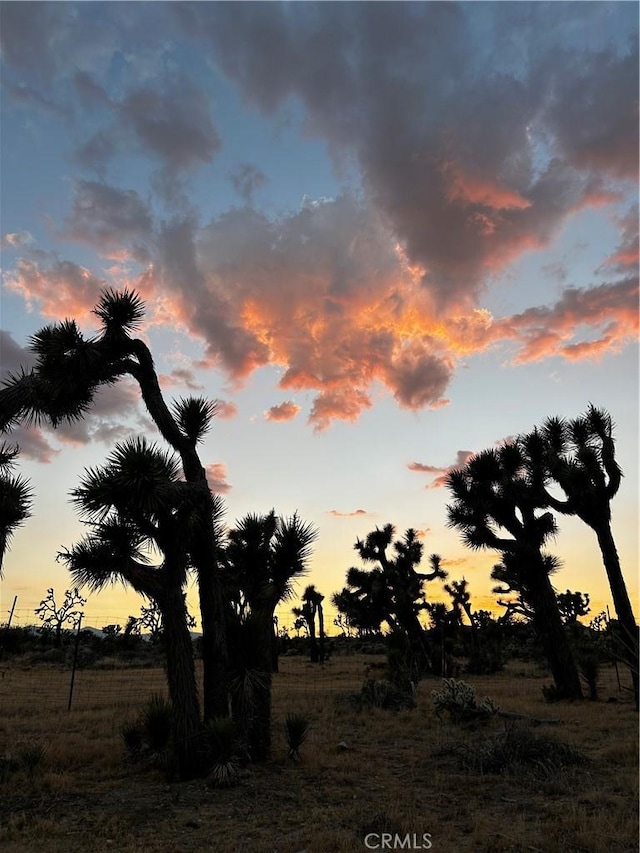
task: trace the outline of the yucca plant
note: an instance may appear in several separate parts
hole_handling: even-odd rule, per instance
[[[288,753],[289,757],[296,761],[300,761],[300,756],[299,752],[300,748],[305,741],[307,737],[310,725],[310,719],[305,714],[289,713],[285,720],[285,734],[288,746]]]
[[[126,722],[121,728],[121,737],[128,757],[135,761],[140,758],[144,747],[144,737],[143,728],[139,720]]]
[[[172,710],[170,702],[161,694],[153,693],[142,710],[140,719],[142,726],[144,740],[152,752],[160,753],[167,748],[170,740],[172,728]]]
[[[244,755],[244,750],[239,742],[237,728],[233,720],[228,717],[219,717],[207,722],[203,736],[204,756],[205,766],[209,767],[208,780],[211,787],[222,788],[230,787],[237,783],[241,765]]]

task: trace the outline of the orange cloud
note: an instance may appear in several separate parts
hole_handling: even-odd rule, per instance
[[[445,467],[417,462],[407,463],[407,468],[411,471],[418,473],[424,473],[433,475],[437,475],[434,480],[425,487],[429,489],[445,487],[448,473],[455,468],[463,467],[474,454],[473,451],[463,450],[458,450],[456,456],[456,460],[452,465]]]
[[[498,179],[471,173],[455,162],[450,161],[443,164],[442,169],[446,184],[445,195],[449,201],[457,201],[467,204],[476,204],[496,210],[523,210],[531,207],[531,202],[516,191],[511,189]]]
[[[216,417],[225,420],[234,418],[237,414],[238,410],[236,405],[230,402],[222,400],[216,400]]]
[[[314,427],[314,431],[322,431],[328,427],[332,419],[339,419],[353,422],[358,419],[363,410],[371,407],[371,401],[368,395],[356,389],[346,389],[338,391],[330,391],[322,392],[316,397],[308,420]]]
[[[220,494],[225,494],[229,492],[232,487],[226,479],[227,475],[226,466],[222,463],[213,463],[205,466],[205,468],[208,484],[212,492]]]
[[[271,407],[265,412],[265,419],[269,421],[274,421],[278,422],[287,421],[294,419],[300,411],[300,407],[291,401],[286,401],[282,403]]]

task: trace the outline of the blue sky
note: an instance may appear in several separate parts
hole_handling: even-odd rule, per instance
[[[466,576],[478,606],[492,606],[490,571],[497,555],[468,553],[445,525],[448,494],[438,481],[450,466],[553,415],[576,417],[591,401],[612,411],[625,479],[614,504],[614,530],[628,583],[637,603],[638,9],[632,3],[93,3],[1,3],[2,98],[0,223],[3,246],[0,355],[5,372],[25,361],[28,337],[43,324],[73,315],[90,332],[90,310],[104,285],[136,288],[148,306],[143,336],[151,344],[167,397],[198,393],[225,401],[201,455],[213,486],[223,494],[228,525],[247,512],[298,512],[320,530],[309,578],[328,596],[343,585],[356,538],[387,522],[423,531],[425,554],[440,553],[452,579]],[[100,464],[115,441],[134,432],[157,437],[131,386],[123,384],[102,394],[87,422],[59,429],[18,429],[22,470],[36,490],[34,516],[14,538],[2,585],[2,607],[34,608],[50,585],[62,591],[69,581],[54,555],[83,532],[66,498],[86,466]],[[610,601],[594,535],[564,518],[552,550],[564,560],[555,585],[591,592],[594,614]],[[140,606],[135,595],[115,589],[90,599],[86,617],[93,622],[123,620]]]

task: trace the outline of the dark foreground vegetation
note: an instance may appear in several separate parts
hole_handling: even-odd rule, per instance
[[[162,702],[141,688],[147,675],[162,685],[162,671],[121,668],[84,669],[77,675],[82,700],[69,712],[49,706],[45,692],[34,702],[35,686],[60,678],[60,694],[65,697],[69,671],[46,664],[22,669],[18,658],[6,665],[0,691],[3,712],[0,727],[0,846],[11,853],[45,849],[51,853],[120,851],[154,853],[251,850],[257,853],[348,853],[363,849],[367,833],[431,834],[434,851],[543,851],[547,853],[630,853],[637,844],[637,719],[629,693],[619,690],[614,666],[605,665],[599,673],[600,699],[594,702],[546,703],[541,688],[549,683],[549,672],[533,660],[512,659],[499,674],[463,675],[454,684],[471,686],[477,708],[489,697],[494,710],[475,714],[469,700],[437,702],[431,691],[447,693],[441,679],[428,677],[420,681],[412,708],[387,709],[377,704],[355,701],[388,674],[384,655],[335,654],[323,666],[312,665],[303,654],[281,657],[279,673],[273,675],[272,748],[269,760],[253,764],[225,749],[225,731],[213,731],[220,757],[216,778],[168,783],[162,761],[162,711],[150,726],[158,740],[136,751],[123,735]],[[286,718],[305,718],[308,733],[292,755]]]

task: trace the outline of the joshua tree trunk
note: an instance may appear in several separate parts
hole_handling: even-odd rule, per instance
[[[527,583],[528,602],[534,611],[533,625],[539,637],[560,698],[575,699],[582,698],[581,684],[576,664],[566,635],[563,628],[553,588],[547,572],[541,567],[534,566]]]
[[[309,630],[310,650],[310,661],[313,663],[317,663],[319,659],[319,652],[316,638],[315,623],[315,611],[310,607],[307,616],[307,622]]]
[[[187,627],[185,602],[181,590],[177,589],[168,591],[159,603],[162,611],[167,662],[167,678],[173,718],[173,747],[174,773],[180,779],[193,777],[199,770],[199,740],[200,724],[199,707],[195,675],[192,641]]]
[[[134,340],[132,346],[140,364],[129,364],[129,371],[138,382],[146,407],[163,436],[180,455],[186,481],[202,487],[202,508],[200,512],[201,525],[195,537],[193,558],[197,572],[202,626],[204,719],[208,720],[218,716],[229,716],[228,682],[228,652],[226,631],[227,627],[224,593],[217,574],[218,562],[213,526],[213,503],[203,468],[193,442],[189,441],[180,431],[162,396],[150,351],[142,341]]]
[[[639,683],[638,628],[622,572],[616,546],[611,530],[610,523],[594,528],[599,543],[617,617],[622,629],[623,658],[631,671],[634,694],[635,708],[639,708]]]
[[[322,605],[320,602],[317,607],[319,634],[319,660],[322,664],[325,659],[325,644],[324,621],[324,617]]]

